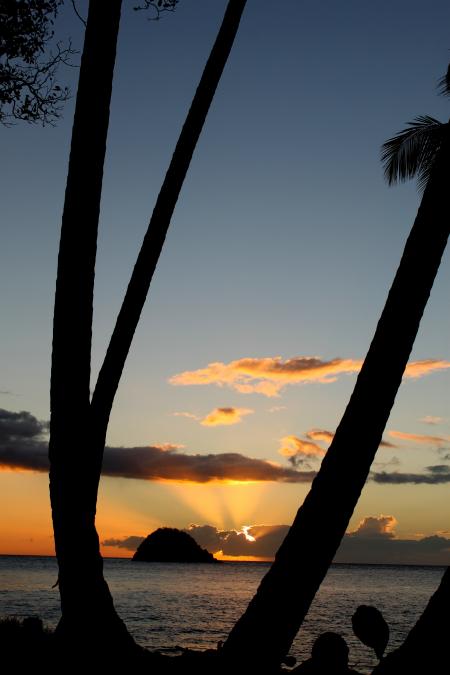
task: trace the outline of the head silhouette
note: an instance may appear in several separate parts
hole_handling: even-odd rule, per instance
[[[325,632],[318,637],[313,645],[311,654],[312,660],[315,666],[322,669],[324,673],[328,672],[335,673],[345,672],[348,667],[348,663],[349,649],[345,640],[341,635],[333,632]]]

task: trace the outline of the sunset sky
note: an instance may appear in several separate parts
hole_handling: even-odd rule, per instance
[[[450,4],[436,0],[427,8],[419,0],[333,2],[248,0],[241,26],[182,191],[116,399],[109,428],[97,522],[105,556],[130,556],[139,539],[161,525],[190,529],[201,544],[222,555],[270,558],[303,500],[346,405],[375,328],[420,200],[415,183],[387,188],[379,158],[381,144],[419,114],[449,120],[448,100],[437,95],[436,84],[449,62]],[[0,191],[2,214],[0,273],[2,331],[0,361],[0,553],[51,554],[53,550],[46,456],[52,317],[58,245],[74,102],[71,98],[57,127],[17,125],[0,129],[3,167]],[[92,368],[94,382],[164,173],[227,4],[224,0],[180,0],[177,10],[154,22],[125,0],[115,75],[97,260]],[[449,256],[447,251],[371,475],[353,517],[338,559],[359,562],[450,562],[450,371]],[[58,37],[81,49],[83,26],[67,2],[55,26]],[[83,471],[84,420],[66,431],[79,437],[79,471]],[[60,72],[60,79],[76,91],[77,68]],[[78,2],[80,13],[86,15],[87,2]]]

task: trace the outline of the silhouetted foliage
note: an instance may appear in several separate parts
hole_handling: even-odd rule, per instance
[[[420,115],[408,124],[408,128],[402,130],[383,144],[381,154],[381,160],[384,165],[385,177],[389,185],[411,179],[417,176],[419,190],[423,191],[430,177],[434,162],[438,152],[441,147],[448,132],[448,123],[445,124],[427,115]],[[450,64],[446,73],[439,81],[438,86],[439,92],[444,95],[450,95]]]
[[[146,538],[139,546],[132,558],[134,561],[151,562],[169,562],[192,563],[216,563],[218,562],[211,553],[200,547],[194,539],[188,533],[175,528],[163,527],[165,528],[159,528],[149,535]]]
[[[165,11],[174,11],[175,8],[179,0],[144,0],[143,4],[132,7],[136,11],[145,10],[151,8],[154,12],[153,16],[149,17],[149,20],[160,20],[160,14]]]
[[[32,123],[52,124],[60,117],[63,105],[69,96],[68,86],[60,86],[56,79],[57,68],[62,64],[70,65],[70,56],[75,53],[70,44],[64,46],[60,41],[51,46],[54,35],[53,24],[62,0],[0,0],[0,124],[9,125],[16,119]]]
[[[352,616],[352,625],[354,633],[365,645],[371,647],[375,652],[378,659],[381,659],[388,643],[390,634],[389,627],[379,610],[372,606],[364,605],[360,605]]]

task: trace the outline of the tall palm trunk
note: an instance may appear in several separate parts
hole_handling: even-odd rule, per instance
[[[448,652],[448,637],[450,633],[450,568],[447,569],[437,590],[433,595],[423,613],[408,635],[402,646],[390,654],[375,668],[372,675],[397,675],[402,672],[411,675],[429,673],[440,675],[450,672],[450,660]]]
[[[89,455],[90,366],[93,295],[97,234],[113,75],[122,0],[90,0],[77,95],[62,223],[55,297],[51,378],[51,413],[49,455],[50,461],[50,491],[62,610],[59,634],[70,634],[85,630],[87,623],[99,627],[116,620],[113,604],[103,575],[97,535],[94,525],[95,507],[92,484],[91,459]]]
[[[123,369],[150,285],[157,264],[177,201],[208,112],[235,39],[246,0],[229,0],[222,24],[210,54],[178,140],[176,147],[156,202],[114,329],[92,398],[91,409],[91,418],[96,442],[95,453],[99,478],[109,417]]]
[[[111,632],[121,641],[129,641],[125,628],[115,613],[111,596],[103,576],[98,536],[95,527],[96,502],[108,421],[120,377],[181,188],[216,89],[234,41],[246,0],[229,0],[222,24],[188,114],[162,187],[125,296],[92,400],[89,405],[89,376],[92,312],[92,300],[98,215],[104,152],[107,128],[107,113],[104,119],[103,155],[95,173],[98,200],[96,213],[86,218],[78,190],[83,187],[87,169],[92,170],[93,160],[87,167],[82,149],[83,133],[75,130],[78,124],[84,131],[88,122],[95,128],[95,120],[85,115],[83,105],[88,99],[81,86],[83,74],[96,84],[93,68],[81,72],[77,103],[80,118],[75,117],[74,130],[68,183],[71,187],[70,203],[66,197],[58,271],[52,373],[52,411],[50,448],[51,468],[51,492],[57,554],[60,567],[59,579],[63,611],[62,628],[69,623],[70,633],[76,634],[77,622],[89,620],[94,627],[97,643],[100,626],[105,639],[111,640]],[[74,238],[74,226],[83,223],[84,242]],[[75,421],[82,424],[83,439],[81,443],[73,434]],[[107,67],[103,64],[96,76],[102,81]],[[94,52],[99,43],[94,40],[89,49]],[[87,29],[84,55],[89,46]],[[73,357],[69,374],[67,357]],[[109,97],[107,104],[105,91],[105,114],[109,109]],[[118,27],[120,3],[116,3]],[[94,207],[94,195],[87,206]],[[69,310],[73,304],[76,310],[76,316]],[[84,258],[86,267],[77,265]],[[113,59],[109,67],[112,79]],[[92,0],[91,9],[98,3]]]
[[[319,472],[285,539],[277,553],[273,564],[261,583],[246,611],[233,628],[223,648],[224,657],[229,660],[242,659],[246,652],[255,669],[275,666],[287,652],[335,555],[366,480],[404,372],[449,234],[450,220],[448,205],[448,190],[449,142],[448,137],[437,158],[384,309],[349,403]]]

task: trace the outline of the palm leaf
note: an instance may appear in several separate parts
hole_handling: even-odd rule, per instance
[[[439,80],[438,85],[438,89],[439,93],[446,96],[450,96],[450,66],[449,64],[446,74]]]
[[[389,185],[398,182],[403,182],[417,175],[419,189],[423,189],[427,182],[437,153],[442,143],[446,126],[439,121],[429,116],[419,116],[409,123],[408,127],[384,143],[381,150],[381,159],[384,166],[384,175]]]

